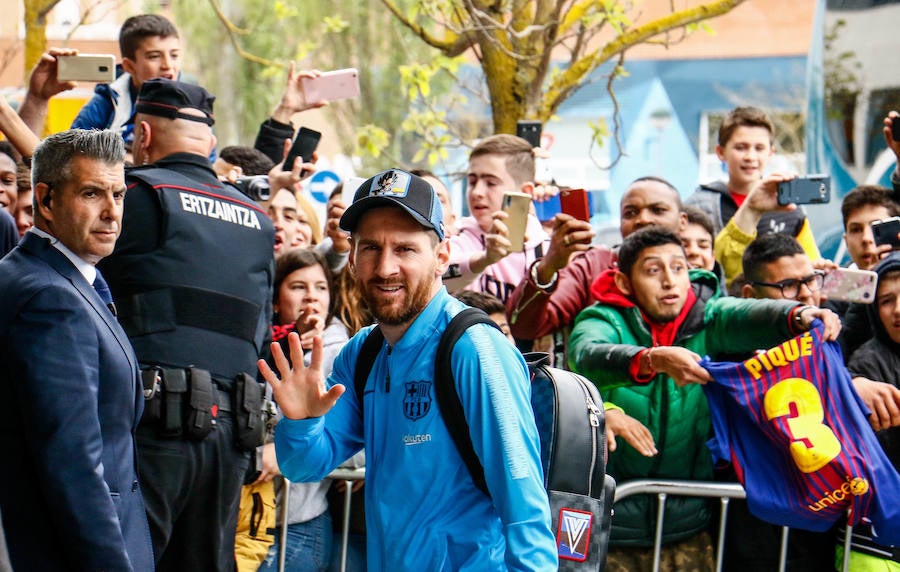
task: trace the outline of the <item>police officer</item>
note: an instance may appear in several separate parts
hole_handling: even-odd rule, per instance
[[[144,82],[135,105],[134,167],[125,174],[128,187],[124,208],[125,227],[115,250],[101,265],[117,304],[120,319],[141,362],[147,406],[138,433],[139,465],[158,570],[227,571],[234,570],[234,537],[240,489],[254,439],[247,439],[247,424],[258,422],[258,406],[246,404],[259,399],[254,373],[269,328],[273,264],[274,227],[263,211],[235,188],[218,180],[207,159],[216,142],[212,133],[214,97],[200,87],[162,78]]]

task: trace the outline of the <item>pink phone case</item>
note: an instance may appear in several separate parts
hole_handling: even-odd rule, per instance
[[[314,103],[322,101],[333,101],[350,98],[358,97],[360,94],[358,70],[354,68],[350,68],[322,73],[319,77],[309,78],[300,78],[306,103]]]
[[[839,268],[827,273],[821,291],[829,300],[847,301],[867,304],[874,303],[877,284],[877,274],[871,271]]]

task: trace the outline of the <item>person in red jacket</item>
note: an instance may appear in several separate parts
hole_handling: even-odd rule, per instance
[[[525,278],[520,282],[507,301],[507,313],[512,334],[516,339],[534,340],[570,327],[579,312],[595,301],[590,292],[590,286],[600,273],[614,266],[616,255],[612,247],[604,245],[590,245],[593,234],[590,224],[561,213],[554,218],[550,246],[546,255],[532,264]],[[631,183],[620,202],[620,231],[623,239],[638,229],[652,225],[658,225],[679,233],[688,222],[677,189],[665,179],[649,176],[640,178]]]

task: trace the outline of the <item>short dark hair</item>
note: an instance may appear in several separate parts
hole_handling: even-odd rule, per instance
[[[155,14],[140,14],[128,18],[121,26],[119,36],[119,45],[122,58],[134,59],[137,50],[141,41],[149,37],[158,37],[165,38],[172,37],[179,38],[178,29],[165,17]]]
[[[760,127],[766,129],[769,133],[771,145],[774,134],[774,125],[766,113],[759,108],[748,106],[743,107],[736,107],[727,114],[720,125],[718,135],[718,145],[724,147],[732,136],[735,130],[739,127]]]
[[[762,281],[762,266],[774,262],[783,257],[789,257],[806,253],[796,239],[788,235],[771,233],[760,235],[746,247],[742,257],[743,274],[748,283]]]
[[[326,319],[326,326],[330,323],[335,311],[336,297],[334,278],[329,266],[323,255],[310,248],[293,248],[284,252],[276,258],[273,285],[273,302],[277,302],[281,285],[291,273],[297,270],[317,265],[321,267],[328,283],[329,299],[328,313]]]
[[[274,166],[273,160],[260,151],[254,148],[246,146],[229,146],[219,150],[219,157],[224,161],[236,166],[240,167],[244,176],[266,175]]]
[[[687,217],[687,223],[701,226],[705,231],[709,233],[713,241],[715,240],[715,233],[713,224],[711,219],[707,213],[696,207],[692,206],[683,206],[681,210]]]
[[[32,186],[36,187],[38,183],[43,183],[52,188],[60,188],[72,178],[71,161],[76,157],[85,157],[109,164],[121,163],[124,170],[125,147],[121,134],[112,130],[93,130],[71,129],[48,136],[36,147],[32,159]]]
[[[452,295],[469,306],[483,310],[487,314],[501,313],[505,315],[505,307],[502,301],[495,296],[482,292],[466,290],[461,290]]]
[[[0,153],[8,156],[14,163],[18,163],[17,159],[17,155],[11,143],[6,140],[2,140],[4,141],[0,141]]]
[[[438,176],[431,171],[426,169],[412,169],[408,171],[408,172],[421,178],[430,177],[435,179],[440,180]]]
[[[849,218],[859,209],[866,206],[882,206],[886,208],[890,216],[896,216],[900,215],[900,206],[891,199],[891,191],[884,187],[877,185],[860,185],[853,189],[845,195],[841,205],[841,211],[844,230],[846,230]]]
[[[506,170],[516,183],[520,185],[529,182],[534,182],[535,174],[535,160],[531,144],[523,138],[508,134],[497,134],[486,138],[477,144],[470,154],[470,159],[485,155],[497,155],[504,156]]]
[[[648,248],[670,244],[676,245],[683,250],[682,244],[678,236],[673,232],[663,227],[654,225],[636,231],[625,238],[618,252],[618,265],[621,272],[630,277],[631,272],[641,253]]]
[[[672,183],[662,177],[654,176],[643,176],[634,180],[629,184],[629,188],[637,183],[646,182],[654,182],[659,183],[669,188],[673,193],[675,197],[675,203],[679,211],[683,211],[684,207],[678,190]]]

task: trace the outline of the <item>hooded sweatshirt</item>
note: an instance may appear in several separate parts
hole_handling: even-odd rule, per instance
[[[592,380],[598,387],[604,400],[614,403],[646,426],[654,437],[660,454],[651,458],[645,457],[625,442],[609,457],[608,472],[620,482],[643,478],[710,480],[712,476],[712,457],[706,445],[711,429],[708,406],[701,387],[695,384],[680,387],[666,374],[658,373],[646,381],[634,378],[634,359],[649,347],[662,344],[683,347],[703,356],[752,351],[760,347],[769,347],[792,336],[788,317],[798,303],[784,300],[752,300],[720,297],[716,276],[704,270],[690,270],[691,292],[680,315],[669,324],[655,324],[648,320],[635,303],[614,285],[614,271],[603,272],[592,285],[592,294],[600,301],[579,314],[569,341],[569,363],[571,368]],[[632,497],[617,503],[612,535],[613,544],[619,546],[651,546],[655,524],[655,502],[645,497]],[[667,501],[663,542],[679,541],[700,532],[707,525],[709,514],[705,500],[680,497]]]

